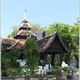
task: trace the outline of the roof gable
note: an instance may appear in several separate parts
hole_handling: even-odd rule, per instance
[[[41,50],[41,52],[45,52],[51,45],[54,45],[52,44],[56,38],[57,36],[59,40],[61,45],[62,45],[65,50],[65,52],[69,53],[70,52],[67,48],[63,42],[61,38],[57,32],[55,32],[55,33],[45,37],[45,38],[42,39],[37,41],[38,44]]]

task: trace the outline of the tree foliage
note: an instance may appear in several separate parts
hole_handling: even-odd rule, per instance
[[[10,38],[14,38],[15,35],[19,32],[18,27],[20,26],[13,26],[12,28],[12,32],[6,37]]]
[[[60,35],[63,41],[68,48],[69,48],[69,43],[73,44],[72,43],[72,41],[70,31],[69,29],[70,25],[61,23],[59,23],[58,26],[58,32]],[[46,31],[47,34],[50,34],[56,31],[56,23],[54,24],[49,25],[49,27]]]
[[[79,45],[79,29],[78,25],[72,25],[74,26],[71,25],[60,23],[58,25],[58,32],[62,39],[64,43],[69,50],[72,50],[71,55],[71,56],[74,55],[75,55],[75,56],[77,60],[77,65],[78,67],[79,57],[78,58],[79,53],[78,51]],[[49,27],[46,31],[47,35],[48,35],[56,31],[56,23],[54,24],[49,25]],[[65,58],[63,59],[67,59],[67,60],[69,64],[69,61],[68,54],[65,54]],[[56,58],[57,58],[57,57],[56,56]],[[59,62],[59,61],[58,60],[58,62]]]
[[[41,25],[39,24],[32,24],[32,29],[33,33],[35,33],[36,34],[38,39],[40,39],[42,36],[42,32],[47,28],[45,27],[41,27]]]
[[[20,31],[17,29],[14,30],[6,37],[10,38],[14,38],[14,36]]]
[[[28,39],[25,45],[24,56],[25,61],[26,60],[27,69],[30,69],[31,71],[31,75],[33,73],[36,68],[37,70],[37,68],[39,64],[38,65],[39,61],[39,49],[35,40],[31,39]]]
[[[18,63],[16,62],[17,58],[18,60],[19,54],[18,50],[9,50],[11,51],[2,52],[1,55],[1,65],[2,75],[4,76],[8,75],[7,72],[8,69],[13,68],[17,68],[18,67]]]

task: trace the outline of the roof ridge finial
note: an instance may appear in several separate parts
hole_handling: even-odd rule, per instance
[[[58,32],[58,22],[56,25],[56,32]]]
[[[24,14],[24,19],[26,19],[26,12],[27,12],[25,7]]]

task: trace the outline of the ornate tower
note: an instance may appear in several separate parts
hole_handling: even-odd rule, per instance
[[[27,19],[26,18],[26,10],[25,8],[24,17],[24,18],[20,26],[19,30],[20,30],[16,36],[13,37],[16,39],[22,39],[35,38],[37,36],[31,31],[31,27]]]

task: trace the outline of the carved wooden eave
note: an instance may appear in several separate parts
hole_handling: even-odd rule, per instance
[[[10,39],[2,39],[1,46],[1,50],[3,51],[15,49],[22,50],[23,46],[24,47],[26,40],[22,40]]]
[[[17,34],[17,36],[21,35],[19,36],[25,36],[29,35],[36,36],[32,31],[22,30]]]
[[[17,41],[16,39],[8,39],[2,38],[1,45],[1,51],[5,51],[9,49],[8,48],[15,44]]]
[[[29,24],[28,20],[24,19],[21,24],[19,30],[27,28],[31,29],[31,25]]]
[[[22,31],[18,32],[18,34],[13,37],[16,39],[19,37],[21,37],[23,38],[21,39],[25,39],[22,37],[24,37],[28,38],[26,37],[31,36],[36,37],[38,35],[35,35],[32,31],[28,30],[30,31],[26,30],[20,30]]]
[[[40,52],[45,52],[51,45],[55,40],[56,36],[58,38],[61,44],[65,50],[66,53],[70,53],[72,51],[69,51],[63,42],[59,34],[57,33],[59,32],[56,32],[52,34],[43,38],[39,40],[37,40],[38,45],[40,49]]]

